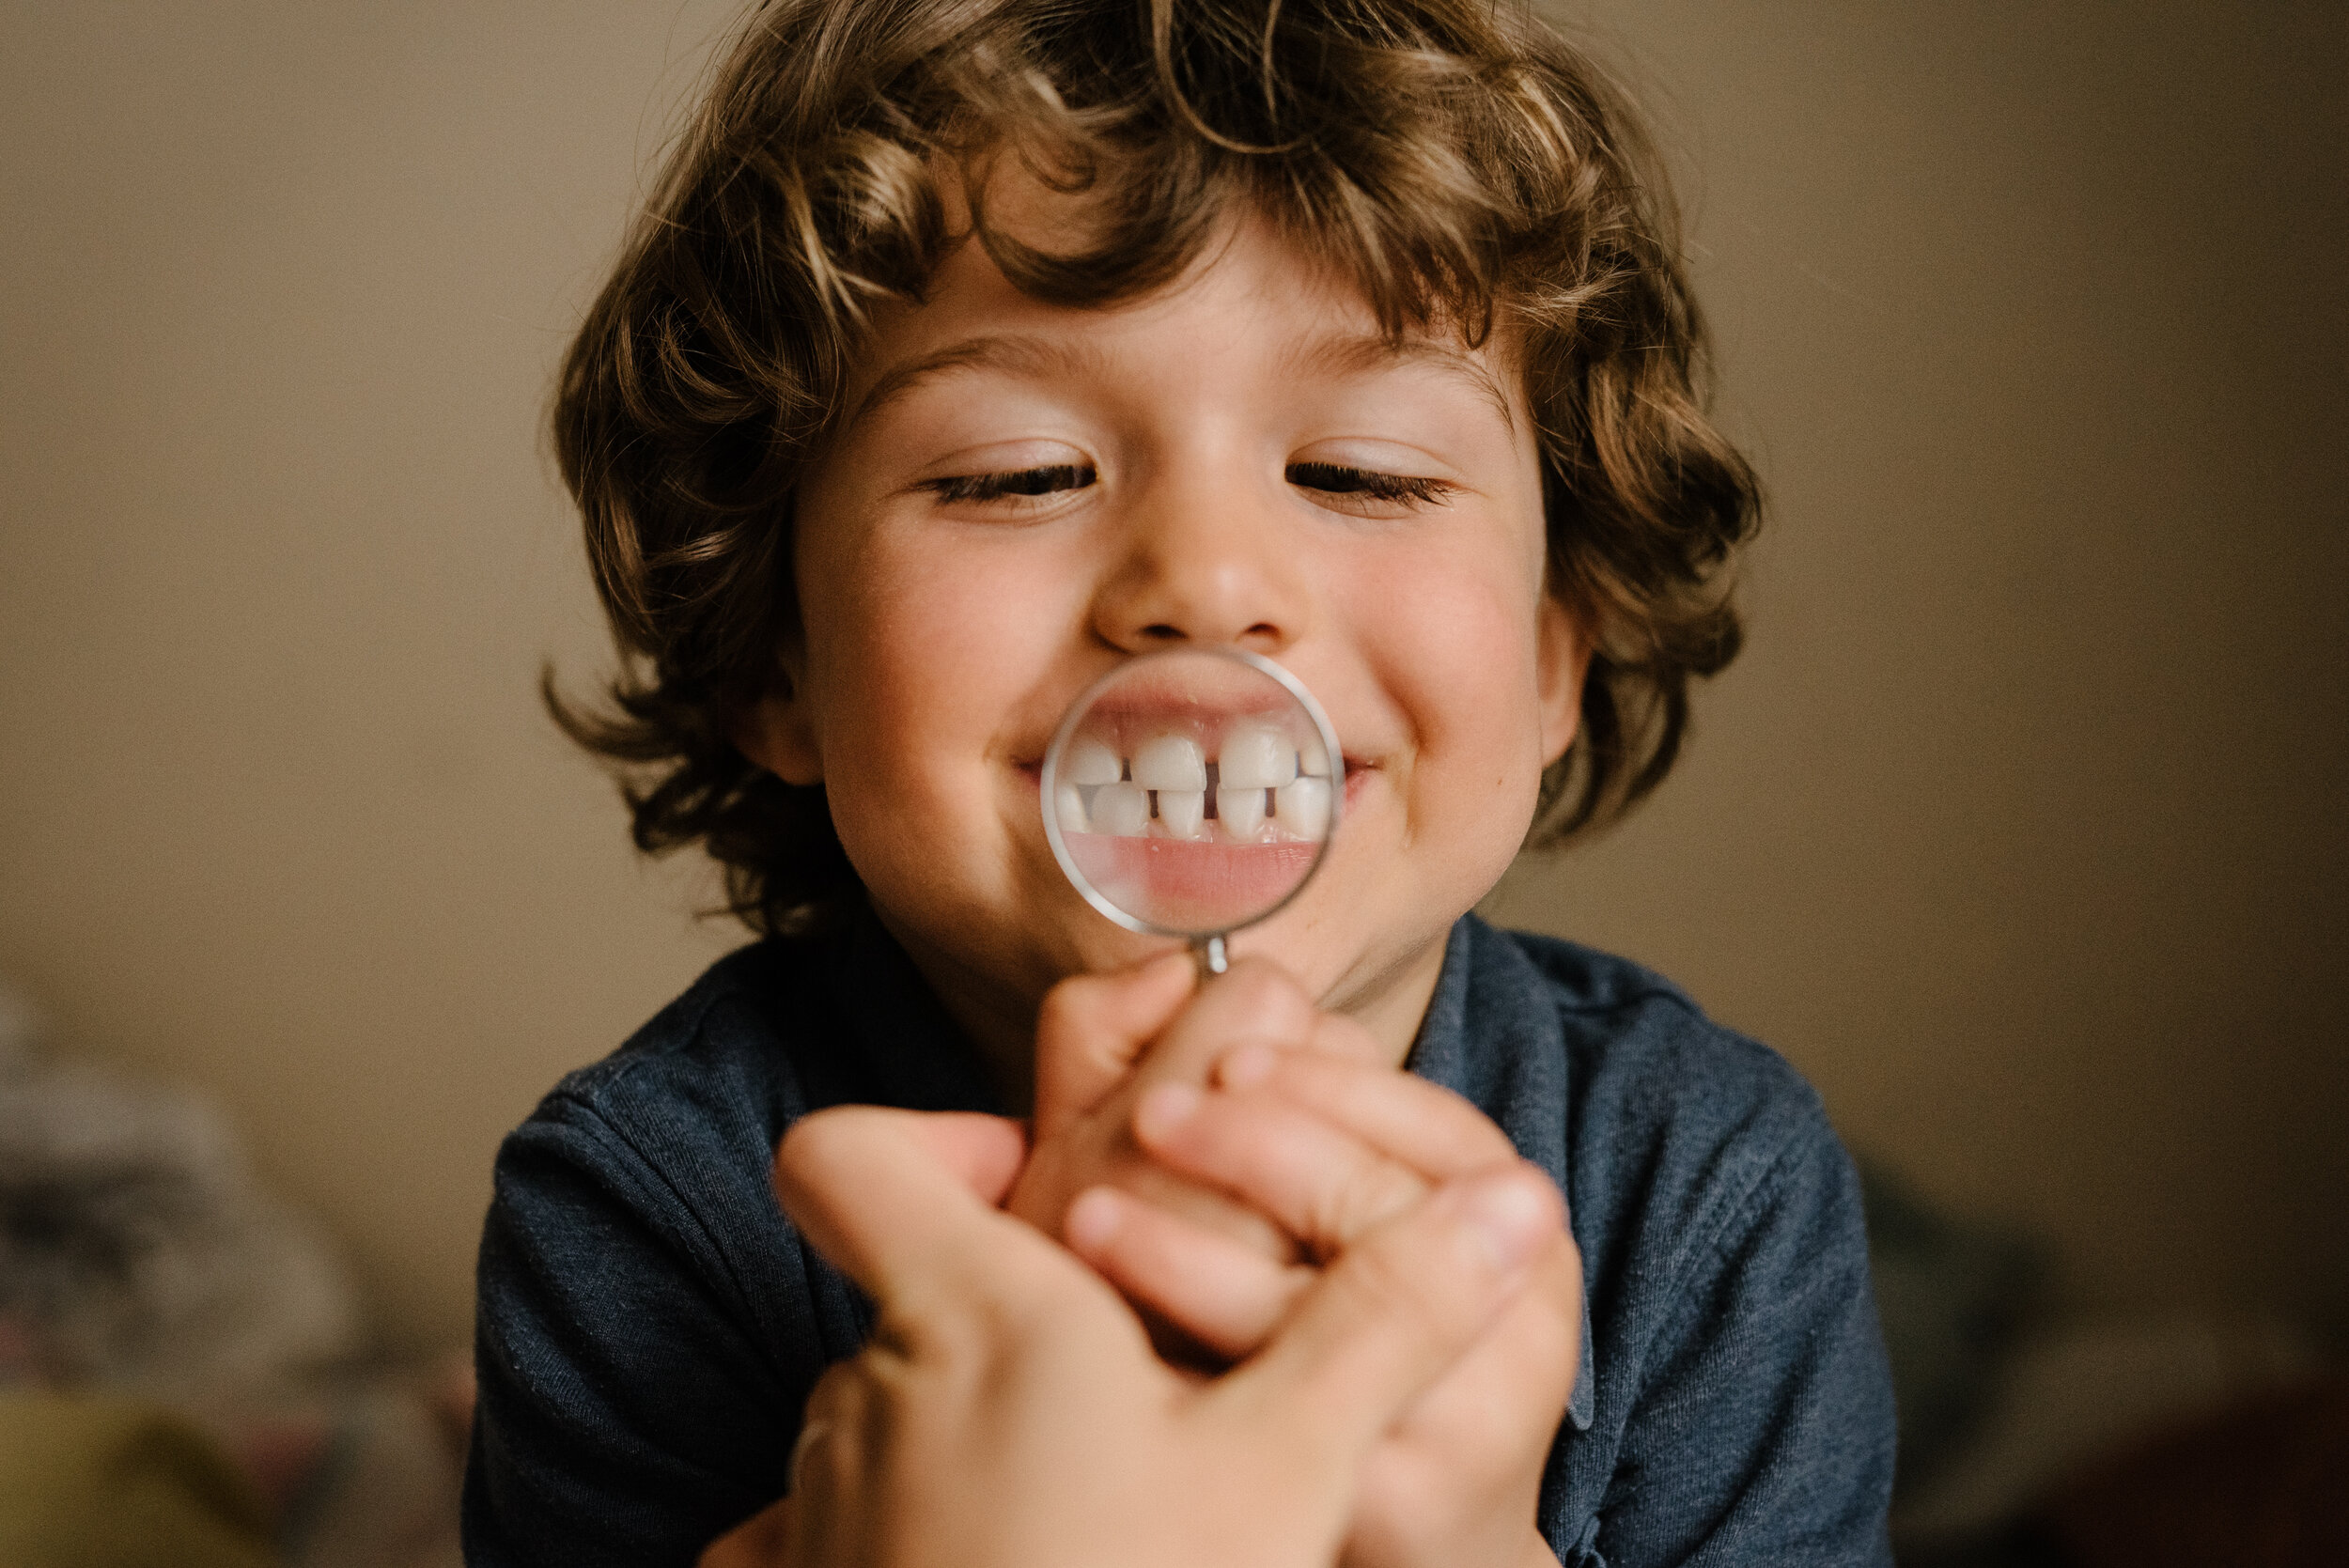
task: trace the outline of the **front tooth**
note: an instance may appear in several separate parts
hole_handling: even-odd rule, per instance
[[[1085,786],[1108,784],[1119,782],[1122,775],[1122,765],[1116,752],[1097,738],[1087,737],[1074,741],[1069,748],[1061,772],[1066,783]]]
[[[1201,746],[1190,737],[1178,734],[1163,734],[1144,741],[1132,757],[1132,782],[1146,789],[1172,791],[1204,790],[1206,784],[1206,767]]]
[[[1267,815],[1267,791],[1263,788],[1220,788],[1217,792],[1217,810],[1224,833],[1234,841],[1244,842],[1253,840],[1261,829]]]
[[[1091,815],[1095,831],[1121,836],[1140,836],[1146,831],[1149,816],[1149,796],[1142,785],[1131,783],[1112,783],[1100,786],[1095,793]]]
[[[1326,831],[1330,814],[1330,785],[1327,778],[1299,777],[1276,791],[1276,815],[1280,827],[1285,831],[1300,839],[1318,840]]]
[[[1159,790],[1157,796],[1159,822],[1172,837],[1187,839],[1196,837],[1204,821],[1205,795],[1204,790]]]
[[[1262,790],[1286,784],[1296,776],[1297,753],[1287,735],[1277,727],[1256,724],[1237,726],[1225,735],[1219,757],[1219,783],[1226,788]]]
[[[1082,793],[1076,784],[1064,783],[1058,785],[1055,794],[1055,804],[1058,826],[1065,834],[1088,831],[1088,819]]]
[[[1317,732],[1308,733],[1299,748],[1299,773],[1311,777],[1328,777],[1330,773],[1329,753]]]

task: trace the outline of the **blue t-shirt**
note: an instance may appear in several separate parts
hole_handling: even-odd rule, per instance
[[[774,1145],[796,1117],[833,1103],[879,1103],[923,1110],[999,1110],[976,1057],[902,952],[868,915],[822,940],[760,942],[727,956],[609,1059],[568,1076],[502,1147],[479,1261],[478,1408],[464,1498],[465,1557],[476,1568],[691,1565],[706,1544],[781,1495],[804,1401],[822,1369],[858,1349],[869,1307],[784,1219],[768,1184]],[[1631,964],[1563,941],[1495,930],[1470,916],[1453,929],[1436,993],[1407,1068],[1476,1103],[1565,1193],[1586,1278],[1584,1362],[1545,1475],[1538,1522],[1566,1568],[1638,1568],[1664,1564],[1884,1565],[1895,1431],[1890,1379],[1870,1291],[1859,1183],[1812,1092],[1774,1052],[1715,1025],[1670,984]]]

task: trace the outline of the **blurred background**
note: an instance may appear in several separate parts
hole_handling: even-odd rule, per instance
[[[1718,335],[1721,415],[1766,476],[1773,509],[1746,573],[1749,652],[1701,695],[1694,746],[1660,797],[1604,841],[1514,871],[1490,912],[1643,959],[1799,1065],[1900,1204],[1982,1265],[1951,1291],[2064,1324],[2189,1325],[2220,1368],[2324,1356],[2349,1324],[2349,20],[2332,5],[1575,3],[1558,8],[1653,113],[1679,173],[1696,274]],[[623,2],[145,4],[9,7],[0,91],[0,970],[48,1019],[23,1031],[52,1060],[193,1089],[350,1277],[357,1344],[414,1360],[468,1340],[471,1261],[496,1143],[564,1071],[605,1053],[740,935],[692,915],[713,890],[698,865],[639,863],[610,785],[552,729],[534,693],[542,662],[583,683],[605,667],[603,633],[541,427],[553,368],[732,5]]]

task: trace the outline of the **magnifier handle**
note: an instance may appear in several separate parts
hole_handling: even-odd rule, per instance
[[[1192,939],[1191,950],[1201,980],[1224,973],[1228,968],[1228,956],[1224,936],[1220,932]]]

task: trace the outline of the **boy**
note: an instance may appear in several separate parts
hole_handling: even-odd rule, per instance
[[[1882,1562],[1891,1421],[1851,1172],[1810,1093],[1769,1053],[1715,1028],[1661,981],[1599,954],[1491,931],[1467,916],[1537,822],[1560,834],[1602,821],[1662,778],[1685,725],[1687,680],[1725,664],[1737,637],[1719,580],[1755,511],[1750,473],[1703,421],[1692,380],[1702,338],[1637,133],[1582,61],[1526,13],[1463,1],[784,0],[749,23],[568,363],[555,427],[629,670],[612,719],[568,721],[589,745],[644,771],[630,797],[641,847],[703,843],[726,866],[734,909],[770,939],[726,959],[614,1057],[566,1080],[504,1149],[480,1264],[482,1401],[466,1502],[475,1562],[682,1562],[780,1494],[809,1387],[870,1327],[861,1302],[780,1218],[766,1179],[777,1138],[803,1112],[840,1102],[1035,1113],[1035,1148],[1013,1202],[1207,1351],[1243,1355],[1262,1329],[1223,1293],[1152,1277],[1086,1188],[1121,1186],[1283,1259],[1344,1238],[1218,1197],[1216,1158],[1184,1142],[1185,1080],[1264,1079],[1247,1039],[1409,1070],[1476,1109],[1449,1149],[1486,1137],[1542,1165],[1566,1194],[1588,1289],[1507,1316],[1367,1486],[1347,1555],[1358,1563]],[[1155,950],[1096,917],[1059,877],[1035,798],[1042,749],[1070,698],[1126,656],[1186,643],[1245,645],[1282,660],[1323,701],[1346,752],[1344,828],[1305,895],[1236,945],[1272,962],[1193,993],[1178,960],[1100,980]],[[1278,1123],[1290,1146],[1356,1147],[1331,1097],[1319,1123]]]

